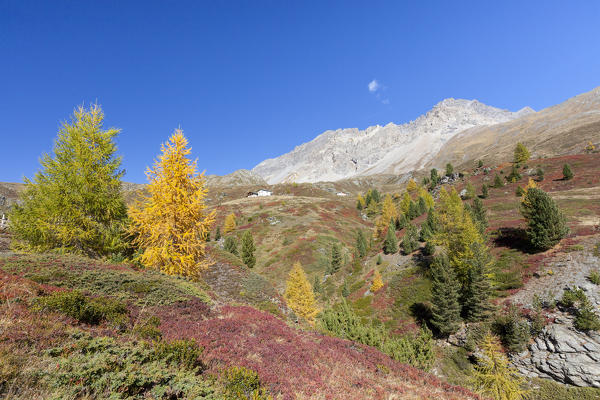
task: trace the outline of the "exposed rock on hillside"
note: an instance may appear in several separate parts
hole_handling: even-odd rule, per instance
[[[240,169],[230,174],[222,176],[214,175],[206,175],[206,181],[208,186],[211,187],[247,186],[252,185],[263,186],[267,185],[266,181],[263,178],[252,171],[244,169]]]
[[[446,99],[434,106],[432,110],[413,121],[402,125],[391,123],[384,126],[373,126],[364,130],[354,129],[342,129],[326,131],[310,142],[300,145],[292,151],[277,158],[265,160],[251,170],[264,178],[268,183],[334,181],[361,175],[369,175],[386,173],[397,174],[421,168],[437,153],[443,144],[459,132],[469,128],[500,123],[531,113],[531,109],[524,109],[515,113],[485,105],[476,100]]]

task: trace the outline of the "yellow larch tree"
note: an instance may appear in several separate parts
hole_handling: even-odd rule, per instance
[[[435,203],[433,197],[426,188],[421,186],[418,190],[418,196],[423,198],[427,207],[428,210],[434,207]]]
[[[418,188],[418,186],[415,180],[411,178],[408,182],[406,190],[409,192],[415,192]]]
[[[395,205],[391,195],[387,194],[384,198],[383,202],[382,211],[382,215],[377,219],[376,224],[375,237],[382,237],[385,233],[391,222],[395,222],[398,217],[398,212]]]
[[[305,319],[311,323],[314,323],[314,320],[319,311],[316,302],[312,286],[308,280],[300,262],[295,262],[289,274],[284,295],[284,297],[289,307],[299,316]]]
[[[475,244],[479,245],[487,251],[484,240],[472,218],[469,212],[465,209],[461,199],[454,187],[449,194],[443,187],[440,191],[439,200],[435,210],[438,226],[434,239],[434,243],[446,247],[448,257],[459,279],[463,283],[467,278],[470,265],[466,262],[474,257],[473,249]]]
[[[522,400],[528,393],[523,389],[524,379],[519,375],[517,370],[511,367],[507,358],[501,350],[499,340],[489,332],[484,338],[481,346],[482,356],[475,368],[473,383],[477,391],[485,397],[489,397],[495,400]]]
[[[400,203],[400,210],[404,215],[408,215],[409,210],[410,208],[410,204],[412,200],[411,197],[408,192],[405,192],[402,199]]]
[[[208,190],[205,186],[204,173],[197,173],[197,162],[189,159],[191,148],[187,147],[188,142],[181,130],[177,129],[167,142],[161,146],[161,153],[152,168],[145,171],[149,182],[147,189],[149,194],[130,208],[129,213],[131,220],[130,231],[135,243],[142,251],[138,258],[143,265],[157,268],[168,274],[185,276],[195,278],[206,265],[205,242],[215,218],[215,211],[208,212],[205,203],[205,199]]]
[[[535,182],[532,178],[529,178],[528,183],[524,189],[523,190],[522,203],[526,203],[528,202],[527,198],[528,199],[526,195],[528,190],[532,188],[537,188],[537,184]]]
[[[384,286],[380,272],[376,269],[375,270],[373,280],[370,290],[372,292],[376,292],[382,288]]]
[[[595,151],[595,145],[590,141],[589,141],[585,149],[587,153],[591,153]]]
[[[224,223],[224,232],[225,234],[233,231],[236,229],[236,217],[234,213],[231,213],[226,216]]]

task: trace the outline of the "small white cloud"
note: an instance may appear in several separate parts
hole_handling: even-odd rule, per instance
[[[390,100],[386,98],[387,99],[385,99],[381,101],[382,103],[382,104],[386,105],[390,104]]]
[[[376,92],[380,87],[380,86],[376,79],[373,79],[368,85],[368,90],[371,92]]]

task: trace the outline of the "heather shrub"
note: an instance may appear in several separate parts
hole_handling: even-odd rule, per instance
[[[139,337],[143,339],[159,341],[162,337],[162,334],[158,327],[160,326],[160,319],[156,316],[151,316],[150,318],[146,319],[135,325],[132,331]]]
[[[222,378],[226,400],[267,400],[272,399],[267,390],[261,386],[261,383],[258,375],[255,371],[242,367],[233,367],[224,371]]]
[[[78,291],[61,291],[37,299],[33,308],[38,311],[47,310],[60,312],[81,322],[94,325],[104,321],[120,326],[126,325],[127,319],[127,309],[125,305],[118,300],[107,298],[100,298],[90,299]]]
[[[200,358],[202,350],[194,340],[184,339],[182,340],[175,340],[171,342],[165,342],[161,341],[156,343],[152,359],[155,360],[163,360],[164,362],[189,369],[197,369],[201,370],[206,369]]]

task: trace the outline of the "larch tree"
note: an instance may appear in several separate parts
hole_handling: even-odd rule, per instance
[[[395,222],[398,216],[398,212],[394,203],[391,195],[387,194],[384,198],[382,208],[382,215],[377,219],[376,224],[376,237],[381,238],[384,234],[386,229],[390,224],[391,221]]]
[[[473,383],[478,392],[486,397],[490,397],[495,400],[520,400],[526,398],[526,392],[523,388],[524,380],[519,374],[517,370],[511,367],[505,354],[502,352],[499,340],[489,332],[484,338],[480,347],[482,351],[482,357],[479,358],[478,363],[475,367],[475,371],[473,379]]]
[[[433,198],[432,196],[426,188],[422,187],[420,187],[418,193],[419,197],[422,197],[425,201],[428,210],[434,207],[435,203]]]
[[[165,144],[161,146],[161,153],[153,167],[146,172],[149,182],[147,187],[148,195],[131,207],[130,212],[131,221],[130,230],[135,242],[143,252],[138,257],[143,265],[154,267],[168,274],[196,278],[201,270],[207,266],[205,250],[205,239],[215,220],[215,211],[208,212],[205,200],[208,190],[205,185],[204,173],[197,173],[197,162],[190,159],[191,148],[181,130],[177,129]]]
[[[82,106],[75,109],[70,121],[62,124],[55,141],[52,155],[44,154],[40,159],[41,167],[32,180],[25,179],[25,189],[21,196],[22,203],[15,205],[9,216],[16,247],[36,251],[46,251],[54,249],[96,256],[125,252],[126,246],[122,239],[127,217],[127,209],[121,194],[121,179],[124,173],[121,167],[121,158],[115,155],[117,149],[114,140],[120,130],[114,128],[103,130],[104,115],[99,105],[92,105],[88,110]]]
[[[409,192],[415,192],[418,188],[418,186],[415,180],[411,178],[408,182],[407,185],[406,190]]]
[[[529,160],[530,156],[530,153],[528,149],[521,143],[517,143],[517,144],[514,151],[514,163],[516,164],[520,164],[525,162]]]
[[[256,263],[256,258],[254,254],[256,248],[251,231],[246,229],[242,237],[241,244],[241,257],[244,264],[250,268],[254,267]]]
[[[379,271],[380,270],[375,269],[372,285],[371,284],[370,291],[372,292],[376,292],[381,289],[384,285],[381,275]]]
[[[231,232],[235,230],[237,225],[236,222],[236,217],[234,213],[231,213],[226,216],[224,223],[224,227],[223,232],[226,234]]]
[[[470,212],[466,210],[459,196],[453,187],[450,194],[442,187],[437,205],[436,214],[437,230],[434,239],[434,243],[445,247],[447,251],[447,255],[461,283],[465,283],[469,266],[466,260],[473,257],[471,244],[476,242],[484,246],[484,240],[477,226],[474,222]]]
[[[314,324],[314,320],[319,311],[316,302],[313,289],[300,263],[296,262],[293,266],[289,274],[284,295],[284,297],[289,307],[299,316]]]
[[[412,201],[411,197],[408,192],[405,192],[399,206],[400,210],[404,215],[408,215],[408,214],[410,210],[410,205]]]
[[[457,331],[461,321],[460,314],[461,310],[459,302],[459,297],[460,285],[456,277],[447,257],[443,254],[436,257],[431,266],[432,288],[432,313],[431,324],[438,332],[440,336],[445,337]]]

